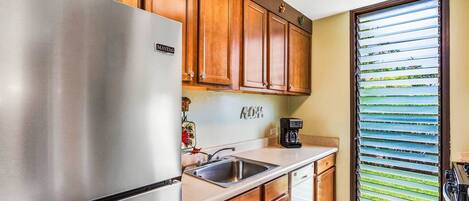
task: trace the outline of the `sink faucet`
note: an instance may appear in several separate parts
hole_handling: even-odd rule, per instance
[[[223,148],[216,151],[212,154],[210,154],[203,152],[197,152],[201,154],[207,155],[207,161],[204,163],[210,163],[216,154],[217,154],[222,151],[229,150],[234,151],[236,150],[235,147],[230,147],[226,148]]]
[[[210,162],[215,155],[220,152],[226,150],[230,150],[234,152],[236,150],[235,147],[228,147],[230,148],[226,148],[220,149],[216,151],[212,154],[209,154],[208,157],[207,162]]]

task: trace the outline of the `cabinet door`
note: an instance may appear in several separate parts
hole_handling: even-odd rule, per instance
[[[335,167],[333,167],[316,177],[315,191],[314,196],[315,194],[315,200],[320,201],[334,201],[335,192],[334,187],[335,189]]]
[[[264,200],[267,201],[275,201],[283,197],[288,194],[288,175],[285,175],[281,177],[269,182],[265,184],[264,185]]]
[[[140,2],[140,0],[121,0],[121,3],[134,7],[139,8],[141,7]]]
[[[316,161],[315,164],[315,174],[320,174],[332,167],[335,166],[335,154],[331,154],[321,159]]]
[[[268,73],[268,85],[269,89],[284,91],[286,90],[287,74],[287,62],[288,40],[288,22],[283,19],[272,13],[269,13],[269,23],[268,34],[269,46],[268,50],[269,54],[269,60],[268,64],[269,68]]]
[[[275,201],[289,201],[289,195],[288,194],[284,194],[284,195],[276,199]]]
[[[238,16],[230,16],[230,7],[234,0],[199,0],[199,49],[198,53],[199,58],[198,65],[199,82],[210,84],[231,85],[230,46],[230,17],[240,17]]]
[[[182,77],[183,81],[190,81],[194,76],[194,72],[191,63],[187,61],[188,49],[187,39],[188,31],[187,33],[188,19],[187,11],[188,5],[188,1],[192,0],[144,0],[144,6],[145,10],[147,10],[157,14],[168,18],[182,23]]]
[[[308,94],[311,92],[310,80],[311,60],[311,35],[297,27],[295,25],[289,24],[289,41],[288,66],[289,70],[288,81],[288,90],[291,92],[303,93]]]
[[[244,3],[244,52],[243,79],[243,86],[247,87],[262,88],[266,88],[267,82],[267,20],[268,12],[266,10],[250,0],[245,0]]]
[[[260,201],[261,199],[261,192],[259,187],[256,188],[248,192],[242,194],[233,198],[229,199],[229,201]]]

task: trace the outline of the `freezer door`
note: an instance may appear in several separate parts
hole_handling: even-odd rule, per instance
[[[178,201],[182,200],[181,184],[182,183],[178,182],[171,185],[162,187],[139,195],[122,200],[123,201]]]
[[[130,190],[172,178],[180,176],[181,88],[181,24],[139,9],[131,8],[110,0],[17,0],[13,1],[0,1],[0,123],[0,193],[2,201],[79,201],[95,199]]]

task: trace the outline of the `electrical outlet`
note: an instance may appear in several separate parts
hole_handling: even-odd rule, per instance
[[[460,157],[459,161],[464,162],[469,162],[469,152],[460,152]]]
[[[278,128],[274,127],[270,129],[269,136],[276,136],[277,134],[277,129]]]

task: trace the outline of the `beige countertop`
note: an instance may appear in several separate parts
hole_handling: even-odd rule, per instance
[[[262,148],[234,154],[234,156],[274,164],[279,166],[269,171],[251,177],[242,182],[227,188],[220,187],[216,185],[209,183],[186,174],[183,174],[182,179],[182,193],[183,201],[211,201],[226,200],[260,185],[294,170],[333,153],[337,152],[338,149],[334,147],[325,147],[305,145],[299,149],[288,149],[277,146],[270,146]]]

